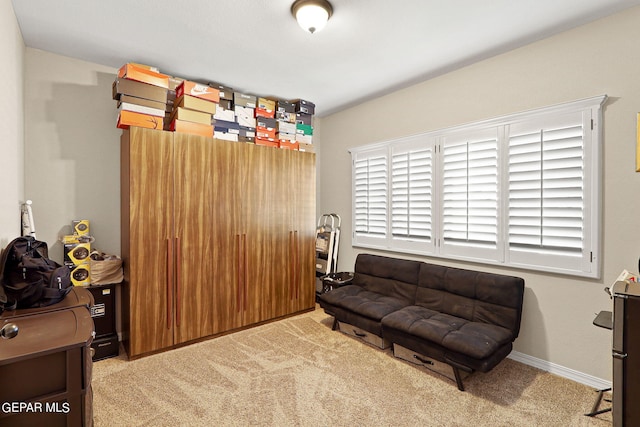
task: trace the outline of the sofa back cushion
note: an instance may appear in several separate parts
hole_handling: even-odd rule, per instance
[[[524,289],[524,280],[517,277],[467,270],[422,263],[419,275],[419,280],[415,304],[424,307],[471,321],[497,325],[512,331],[514,339],[518,336],[521,318]]]
[[[421,262],[408,260],[398,259],[368,254],[359,254],[356,260],[355,267],[355,274],[352,284],[362,287],[368,291],[406,301],[408,304],[412,304],[415,298]]]

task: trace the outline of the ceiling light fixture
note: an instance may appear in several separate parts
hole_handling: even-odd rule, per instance
[[[333,11],[331,4],[326,0],[296,0],[291,7],[291,12],[301,27],[312,34],[321,30],[326,25],[328,20],[331,16]]]

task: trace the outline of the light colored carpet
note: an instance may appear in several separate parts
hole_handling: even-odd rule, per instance
[[[331,319],[320,310],[134,361],[126,361],[123,356],[96,362],[93,373],[94,417],[96,426],[419,426],[510,426],[611,426],[610,412],[591,419],[582,415],[590,410],[597,394],[591,388],[507,359],[487,374],[475,373],[465,380],[466,392],[460,392],[453,381],[393,357],[389,351],[383,351],[331,330]]]

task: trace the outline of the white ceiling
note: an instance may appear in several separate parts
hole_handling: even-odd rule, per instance
[[[204,82],[214,80],[240,90],[260,95],[307,99],[316,103],[317,115],[325,115],[378,96],[640,4],[640,0],[331,0],[335,12],[324,30],[313,35],[302,31],[290,14],[290,0],[11,0],[26,46],[117,68],[127,62],[138,62],[156,66],[164,73]]]

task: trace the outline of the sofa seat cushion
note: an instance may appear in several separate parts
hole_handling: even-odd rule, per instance
[[[483,359],[492,355],[498,348],[511,341],[512,335],[508,329],[499,326],[477,322],[473,322],[454,316],[442,313],[420,306],[409,306],[389,314],[382,321],[383,335],[387,329],[393,329],[413,335],[417,338],[433,342],[450,351],[457,352],[476,359]]]
[[[366,290],[359,286],[353,285],[348,285],[333,290],[320,296],[322,306],[327,304],[354,312],[371,319],[379,321],[388,314],[407,306],[407,302],[403,299],[377,293]]]

